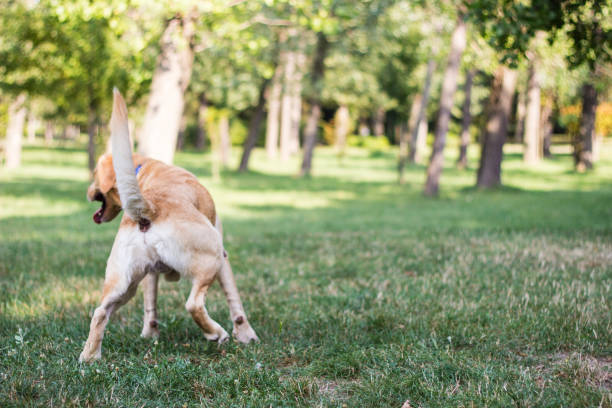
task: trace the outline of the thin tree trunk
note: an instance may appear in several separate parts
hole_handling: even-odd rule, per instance
[[[27,131],[28,136],[27,140],[29,144],[33,144],[35,141],[36,136],[36,132],[39,126],[39,121],[35,115],[32,109],[31,108],[28,114]]]
[[[465,96],[462,111],[462,126],[460,136],[460,141],[459,156],[457,162],[457,167],[464,170],[467,166],[467,152],[471,138],[470,133],[470,128],[472,120],[471,109],[471,94],[474,77],[476,73],[476,70],[472,68],[467,72],[464,90]]]
[[[450,119],[453,100],[457,85],[457,80],[461,58],[463,52],[466,44],[466,25],[463,17],[459,17],[457,24],[451,38],[451,47],[441,92],[440,103],[440,107],[434,137],[434,143],[429,165],[427,171],[427,178],[424,191],[424,194],[428,196],[434,196],[438,195],[439,185],[439,179],[442,171],[443,163],[443,155]]]
[[[523,143],[524,139],[524,127],[525,123],[526,103],[526,91],[523,89],[521,89],[518,95],[517,107],[516,118],[516,123],[514,137],[514,142],[519,143]]]
[[[428,122],[425,117],[420,123],[417,136],[416,147],[417,154],[415,158],[415,163],[421,163],[422,159],[425,155],[425,153],[427,146],[428,126]]]
[[[371,132],[366,119],[362,118],[360,118],[359,123],[359,128],[358,133],[359,131],[359,136],[365,137],[369,136]]]
[[[178,151],[182,151],[184,147],[186,134],[185,134],[187,126],[187,118],[185,114],[183,114],[181,118],[178,134],[177,133],[176,150]]]
[[[347,136],[350,129],[350,121],[349,110],[346,105],[342,104],[338,109],[335,116],[335,129],[334,127],[335,138],[336,150],[340,153],[344,152],[346,145]]]
[[[298,152],[300,148],[300,129],[302,110],[302,83],[306,58],[303,52],[302,46],[300,43],[296,56],[296,67],[292,92],[291,109],[291,129],[289,150],[291,155]]]
[[[26,99],[26,94],[21,92],[8,107],[8,120],[5,145],[5,167],[8,169],[13,169],[19,167],[21,163],[22,141],[24,131],[24,127],[27,110],[25,105]]]
[[[423,94],[419,94],[414,97],[410,112],[408,124],[408,133],[410,136],[409,141],[407,144],[407,156],[401,155],[400,158],[400,172],[402,174],[406,158],[409,163],[415,163],[419,154],[417,147],[417,142],[420,123],[424,121],[419,115],[424,114],[426,108],[423,102]]]
[[[255,110],[250,120],[248,134],[245,140],[240,165],[238,171],[243,172],[248,169],[248,164],[251,153],[256,144],[259,133],[260,125],[264,117],[266,97],[265,97],[270,80],[266,79],[261,86],[257,106],[256,104]]]
[[[45,124],[45,128],[44,135],[45,143],[47,146],[50,145],[54,138],[54,125],[52,121],[51,120],[47,120]]]
[[[524,141],[525,145],[524,152],[524,161],[528,164],[535,164],[540,160],[542,155],[541,151],[540,132],[540,122],[541,106],[540,93],[539,64],[535,57],[531,57],[529,67],[529,74],[527,94],[527,101],[525,123]]]
[[[380,107],[375,112],[373,129],[374,131],[374,135],[377,137],[383,136],[385,133],[385,121],[386,113],[384,108]]]
[[[543,157],[548,158],[552,156],[550,148],[552,143],[552,137],[553,125],[551,121],[551,118],[553,110],[553,99],[549,96],[544,98],[544,102],[542,106],[540,118],[540,130],[542,145]]]
[[[404,184],[405,182],[404,169],[406,160],[408,156],[408,143],[409,133],[407,130],[410,128],[412,120],[411,119],[416,116],[415,110],[416,110],[414,101],[411,110],[410,118],[408,123],[408,128],[404,122],[399,127],[399,149],[398,172],[398,184]],[[421,96],[422,95],[418,94],[417,96],[420,100]]]
[[[278,153],[279,129],[279,125],[281,106],[282,80],[284,68],[282,52],[277,65],[272,79],[272,83],[267,96],[268,104],[268,109],[266,125],[266,140],[265,145],[268,158],[275,158]]]
[[[313,69],[311,77],[312,93],[311,97],[309,98],[310,112],[307,120],[304,137],[304,148],[303,159],[300,172],[300,176],[309,176],[311,171],[313,152],[316,144],[318,133],[318,125],[321,114],[321,106],[320,89],[324,74],[324,64],[328,49],[329,44],[324,34],[320,31],[317,35],[317,44],[313,64]]]
[[[211,150],[211,169],[212,177],[214,181],[220,181],[220,166],[221,156],[220,147],[219,122],[215,122],[214,118],[209,118],[207,128],[210,142]]]
[[[491,92],[489,102],[488,117],[484,136],[482,139],[482,143],[480,163],[477,180],[477,186],[483,188],[491,188],[501,184],[501,164],[503,157],[503,146],[505,142],[508,130],[509,115],[511,113],[512,101],[516,84],[517,72],[502,66],[497,70]]]
[[[406,130],[403,124],[400,129],[399,138],[399,148],[398,171],[398,180],[399,184],[403,184],[405,180],[404,177],[404,170],[406,161],[416,153],[416,139],[413,144],[412,139],[408,141],[409,134]],[[408,121],[408,130],[412,129],[417,121],[421,105],[422,105],[422,94],[418,93],[413,99]]]
[[[596,112],[598,104],[598,96],[595,87],[590,83],[586,83],[582,89],[582,109],[580,121],[579,136],[579,140],[576,146],[576,169],[581,172],[593,168],[593,139],[595,126]]]
[[[422,124],[427,121],[426,118],[427,107],[429,100],[432,80],[436,65],[435,61],[432,57],[428,62],[424,85],[421,98],[412,102],[417,104],[417,115],[414,122],[410,124],[410,139],[408,160],[411,164],[421,160],[422,150],[419,150],[419,136],[423,136],[423,131]]]
[[[199,102],[197,113],[197,136],[195,145],[196,149],[201,151],[205,148],[206,140],[206,118],[208,106],[208,102],[206,96],[204,92],[201,92],[198,98]]]
[[[285,63],[284,82],[283,92],[281,102],[280,149],[280,158],[284,161],[288,160],[290,155],[290,144],[292,128],[292,118],[293,108],[292,104],[293,100],[293,86],[296,64],[296,54],[294,50],[291,50],[286,53]]]
[[[192,42],[194,34],[194,21],[196,16],[193,12],[186,16],[173,18],[166,27],[161,40],[161,51],[153,77],[152,84],[139,146],[139,151],[143,154],[170,164],[173,160],[180,123],[184,107],[184,93],[188,86],[191,76],[193,60],[193,49]]]
[[[227,167],[229,163],[231,152],[230,127],[229,120],[229,116],[227,112],[222,112],[219,118],[218,130],[219,136],[220,150],[220,158],[221,164],[225,167]]]
[[[93,174],[96,164],[96,149],[95,140],[97,132],[97,118],[95,106],[90,105],[89,109],[88,118],[88,166],[90,177],[93,180]]]

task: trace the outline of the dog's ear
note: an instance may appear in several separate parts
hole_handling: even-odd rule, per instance
[[[98,173],[99,187],[102,193],[105,194],[115,185],[116,178],[112,162],[112,156],[109,154],[105,154],[100,157],[97,169]]]

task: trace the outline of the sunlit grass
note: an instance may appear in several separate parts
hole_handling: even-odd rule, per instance
[[[350,148],[342,158],[329,148],[317,149],[312,178],[298,179],[299,157],[283,162],[267,159],[263,150],[255,150],[251,173],[235,173],[239,150],[234,148],[232,166],[213,182],[210,153],[179,153],[176,163],[193,171],[212,192],[226,229],[226,244],[249,317],[263,342],[246,348],[229,343],[220,349],[206,341],[184,309],[189,282],[162,283],[159,298],[162,334],[157,343],[139,338],[143,300],[139,296],[119,311],[111,321],[103,345],[103,360],[92,365],[78,365],[77,358],[87,334],[90,314],[100,297],[104,268],[118,222],[97,226],[90,219],[97,206],[84,200],[88,179],[84,150],[32,147],[25,149],[23,168],[12,172],[0,171],[0,401],[2,406],[343,406],[400,406],[407,400],[414,406],[610,406],[612,230],[612,146],[606,146],[594,172],[577,175],[566,152],[529,169],[522,163],[518,146],[507,145],[502,188],[487,193],[474,189],[478,147],[470,149],[470,170],[453,169],[457,146],[449,145],[440,199],[423,198],[424,165],[409,166],[405,186],[396,184],[396,150],[374,152]],[[215,285],[208,296],[207,309],[226,329],[232,328],[221,291]]]

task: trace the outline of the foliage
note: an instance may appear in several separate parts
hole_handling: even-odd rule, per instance
[[[607,137],[612,136],[612,103],[608,102],[598,104],[596,113],[595,130],[595,134]],[[582,107],[579,103],[574,105],[566,106],[561,109],[560,121],[563,126],[566,126],[570,135],[575,135],[579,132],[581,111]]]
[[[563,32],[572,43],[572,52],[567,54],[568,61],[575,68],[585,63],[593,68],[597,62],[606,62],[611,60],[612,40],[612,8],[608,0],[533,0],[529,2],[506,0],[474,0],[466,2],[469,17],[477,24],[485,38],[501,52],[504,59],[516,63],[516,59],[525,54],[529,48],[530,41],[539,30],[552,33],[550,40],[554,40],[556,33]]]
[[[362,147],[368,150],[373,151],[387,151],[390,147],[390,143],[388,138],[384,137],[370,136],[366,136],[352,135],[347,138],[347,145],[355,147]]]

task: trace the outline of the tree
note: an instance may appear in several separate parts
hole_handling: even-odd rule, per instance
[[[144,74],[148,69],[148,52],[143,50],[148,42],[133,32],[126,30],[126,23],[133,20],[123,12],[109,12],[109,10],[125,10],[125,3],[121,0],[112,0],[110,4],[77,0],[67,4],[45,0],[38,2],[13,1],[0,9],[0,36],[3,40],[0,44],[0,88],[14,96],[24,92],[38,104],[42,100],[52,100],[51,108],[44,114],[49,121],[60,118],[63,123],[86,124],[89,135],[89,163],[92,167],[95,161],[96,128],[104,110],[110,109],[109,96],[113,86],[122,87],[130,99],[137,99],[149,78]],[[47,141],[52,133],[52,124],[48,122],[45,134]],[[28,52],[23,52],[24,43],[28,45]]]
[[[540,113],[541,107],[540,84],[538,61],[536,56],[531,56],[529,63],[529,68],[527,94],[526,112],[524,130],[524,135],[523,139],[525,144],[524,157],[525,164],[533,164],[538,162],[542,156],[542,147],[540,135]]]
[[[489,112],[485,130],[481,144],[481,152],[480,163],[477,175],[477,186],[481,188],[489,188],[497,186],[501,184],[501,164],[503,157],[503,147],[507,135],[509,118],[512,106],[512,101],[515,90],[517,74],[515,70],[512,70],[504,66],[500,66],[497,71],[494,78],[489,102]]]
[[[304,150],[303,159],[300,172],[301,177],[310,175],[312,164],[313,151],[317,140],[319,122],[321,115],[321,99],[318,92],[314,91],[309,98],[310,111],[308,116],[304,133]],[[317,40],[315,54],[313,60],[311,75],[311,87],[314,89],[319,89],[324,75],[324,63],[328,52],[329,44],[326,35],[322,32],[317,33]]]
[[[466,74],[466,78],[464,88],[464,100],[462,110],[462,118],[460,138],[459,156],[457,162],[457,167],[464,170],[467,166],[467,151],[471,139],[470,128],[472,120],[471,109],[471,96],[474,77],[476,73],[476,70],[472,68]]]
[[[8,110],[8,125],[7,125],[5,154],[6,158],[5,167],[8,169],[13,169],[19,167],[21,163],[22,140],[24,131],[24,126],[27,109],[25,105],[26,101],[26,93],[20,93],[11,103]]]
[[[243,151],[238,171],[243,172],[247,170],[249,158],[252,151],[255,146],[259,132],[260,126],[264,116],[265,108],[265,97],[270,80],[266,78],[261,85],[257,104],[250,121],[247,137],[244,142]]]
[[[265,146],[268,158],[274,158],[278,155],[279,124],[281,108],[281,104],[282,84],[281,80],[283,72],[283,64],[279,62],[276,69],[272,80],[272,84],[267,95],[268,111],[266,125],[266,133]]]
[[[598,98],[596,88],[590,83],[586,83],[582,89],[582,109],[579,132],[579,145],[576,151],[575,157],[576,167],[577,171],[584,171],[593,167],[593,139],[595,124],[597,105],[598,107]]]
[[[527,53],[530,40],[540,31],[552,34],[549,41],[553,42],[558,35],[563,34],[570,40],[572,50],[567,55],[570,66],[576,68],[587,64],[592,71],[597,64],[612,59],[612,28],[608,23],[612,8],[609,2],[598,0],[579,1],[575,0],[534,0],[529,7],[521,2],[509,2],[505,0],[474,0],[468,3],[471,18],[479,22],[479,26],[483,35],[502,55],[502,59],[514,63]],[[482,179],[479,170],[478,186],[498,185],[500,177],[489,177],[495,173],[491,166],[482,167],[491,161],[496,162],[498,158],[496,152],[491,159],[481,158]],[[579,133],[581,137],[589,137],[591,105],[596,103],[596,91],[592,91],[586,83],[583,93],[587,108],[583,113],[588,116],[581,120],[584,125],[584,132]],[[582,140],[575,146],[589,146],[589,140]],[[578,151],[574,153],[578,159],[583,154]],[[582,160],[576,159],[577,165]],[[493,116],[488,123],[493,121]],[[538,126],[539,122],[534,122]]]
[[[411,111],[411,120],[409,124],[410,137],[408,161],[411,163],[416,163],[419,159],[419,138],[422,138],[426,136],[426,131],[423,135],[423,127],[427,120],[426,116],[427,108],[430,96],[431,83],[436,64],[434,59],[430,58],[427,65],[427,70],[423,87],[422,93],[416,96],[415,97],[414,102],[416,115],[413,121]]]
[[[154,74],[142,131],[139,141],[139,152],[145,155],[162,161],[168,164],[172,163],[185,102],[184,95],[191,77],[193,61],[193,50],[194,44],[196,11],[192,10],[183,15],[179,14],[168,21],[161,39],[161,50]]]
[[[425,195],[430,196],[434,196],[438,195],[439,185],[439,178],[442,172],[443,160],[443,153],[446,141],[452,105],[457,83],[457,79],[461,57],[466,44],[466,24],[463,16],[459,16],[457,23],[451,38],[451,47],[448,59],[448,64],[445,72],[440,101],[440,107],[434,137],[434,144],[430,161],[427,171],[427,178],[424,191]]]

